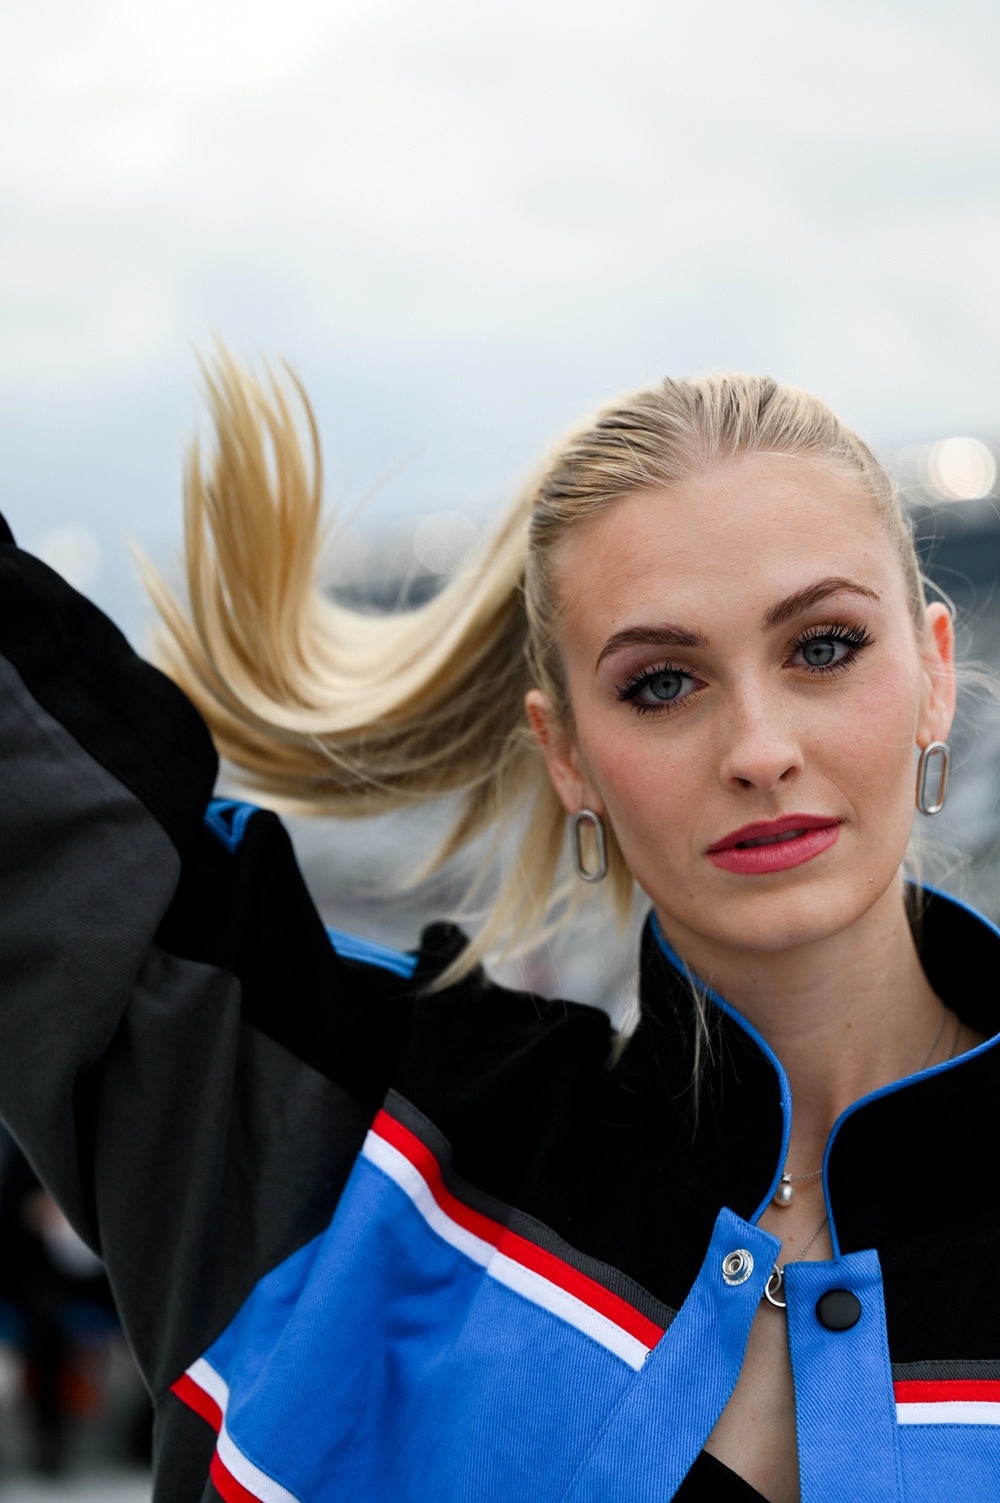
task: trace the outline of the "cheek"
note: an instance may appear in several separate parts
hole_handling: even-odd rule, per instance
[[[713,780],[718,787],[718,777],[704,742],[704,733],[671,734],[675,728],[661,725],[651,715],[646,721],[631,711],[625,722],[594,729],[580,747],[585,763],[610,819],[629,866],[641,883],[648,858],[655,856],[657,867],[688,852],[695,840],[695,828],[704,815]]]
[[[860,801],[869,817],[892,817],[899,807],[906,807],[913,791],[910,786],[919,703],[919,683],[915,673],[873,679],[857,687],[844,704],[849,714],[828,713],[814,729],[812,755],[816,765],[827,768],[851,799]]]

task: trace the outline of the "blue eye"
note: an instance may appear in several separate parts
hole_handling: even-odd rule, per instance
[[[647,702],[657,701],[662,702],[667,702],[676,698],[680,695],[686,675],[676,670],[668,669],[656,673],[650,676],[642,687],[643,694],[648,695]]]
[[[846,644],[820,638],[806,643],[801,650],[805,662],[814,667],[826,667],[834,663],[848,651]]]
[[[674,667],[666,666],[655,670],[643,670],[636,674],[616,691],[621,699],[630,701],[637,712],[669,711],[681,704],[703,685],[688,672]]]
[[[872,644],[866,629],[845,625],[838,625],[799,639],[795,644],[789,661],[792,665],[808,668],[820,673],[848,667],[859,651]]]

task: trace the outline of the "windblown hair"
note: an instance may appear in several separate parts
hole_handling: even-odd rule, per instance
[[[186,472],[186,607],[150,570],[147,583],[164,622],[160,656],[207,721],[221,753],[250,787],[281,808],[315,814],[370,816],[449,794],[460,795],[459,814],[433,865],[440,865],[485,831],[506,842],[498,891],[483,929],[456,967],[467,971],[486,953],[524,951],[593,889],[565,880],[566,817],[525,723],[524,692],[537,685],[568,722],[572,717],[560,661],[555,560],[566,532],[637,489],[676,487],[698,472],[754,454],[798,456],[855,476],[869,494],[898,553],[917,630],[923,630],[925,599],[911,535],[890,478],[871,450],[815,397],[764,377],[736,373],[665,382],[609,403],[554,447],[478,552],[428,604],[380,617],[362,614],[334,601],[317,583],[325,541],[320,444],[309,402],[295,377],[290,378],[306,420],[304,447],[286,391],[273,377],[263,385],[222,352],[205,376],[216,441],[206,461],[195,444]],[[632,906],[634,885],[611,830],[607,832],[609,878],[601,890],[624,916]]]

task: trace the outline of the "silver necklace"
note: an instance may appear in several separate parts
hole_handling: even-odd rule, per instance
[[[767,1299],[776,1308],[785,1309],[787,1302],[779,1296],[784,1280],[784,1266],[775,1262],[764,1292]],[[829,1218],[827,1213],[815,1231],[802,1248],[797,1258],[790,1261],[797,1263],[804,1260],[806,1254],[816,1241],[826,1226]]]
[[[780,1297],[784,1279],[784,1266],[776,1262],[765,1287],[765,1297],[776,1308],[785,1309],[788,1303]],[[786,1207],[792,1198],[791,1185],[797,1182],[815,1179],[823,1172],[818,1170],[806,1175],[795,1176],[783,1175],[778,1188],[779,1192],[787,1182],[791,1192],[786,1199],[779,1200],[777,1191],[773,1202]],[[797,1258],[790,1261],[797,1263],[804,1260],[806,1255],[828,1224],[829,1216],[828,1211],[820,1224],[802,1247]],[[942,1003],[942,1016],[934,1039],[916,1074],[926,1068],[941,1038],[946,1017],[946,1010]],[[948,1062],[954,1058],[960,1038],[961,1022],[956,1014],[956,1024],[951,1046],[947,1058]]]
[[[787,1208],[794,1200],[796,1184],[812,1181],[820,1177],[822,1168],[801,1175],[791,1175],[786,1167],[772,1196],[772,1204],[780,1208]],[[939,1024],[929,1049],[915,1073],[920,1073],[928,1064],[939,1044],[944,1028],[947,1012],[942,1003]],[[949,1059],[953,1057],[957,1045],[960,1022],[956,1014],[956,1031]],[[819,1235],[822,1225],[813,1236],[812,1242]]]

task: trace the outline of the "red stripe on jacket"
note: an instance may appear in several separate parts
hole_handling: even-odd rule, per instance
[[[458,1224],[512,1260],[533,1271],[577,1298],[650,1348],[657,1344],[665,1330],[623,1299],[556,1256],[458,1200],[444,1184],[439,1163],[433,1153],[408,1129],[384,1110],[380,1110],[372,1125],[372,1131],[404,1155],[423,1177],[441,1210]]]
[[[261,1503],[259,1495],[248,1490],[228,1471],[217,1452],[214,1452],[210,1469],[210,1478],[216,1489],[226,1503]]]
[[[171,1386],[171,1391],[189,1407],[210,1424],[217,1433],[221,1430],[223,1421],[222,1411],[213,1398],[188,1375],[186,1373]]]
[[[1000,1403],[1000,1379],[946,1379],[942,1380],[903,1380],[893,1383],[897,1403],[926,1403],[959,1401]]]

